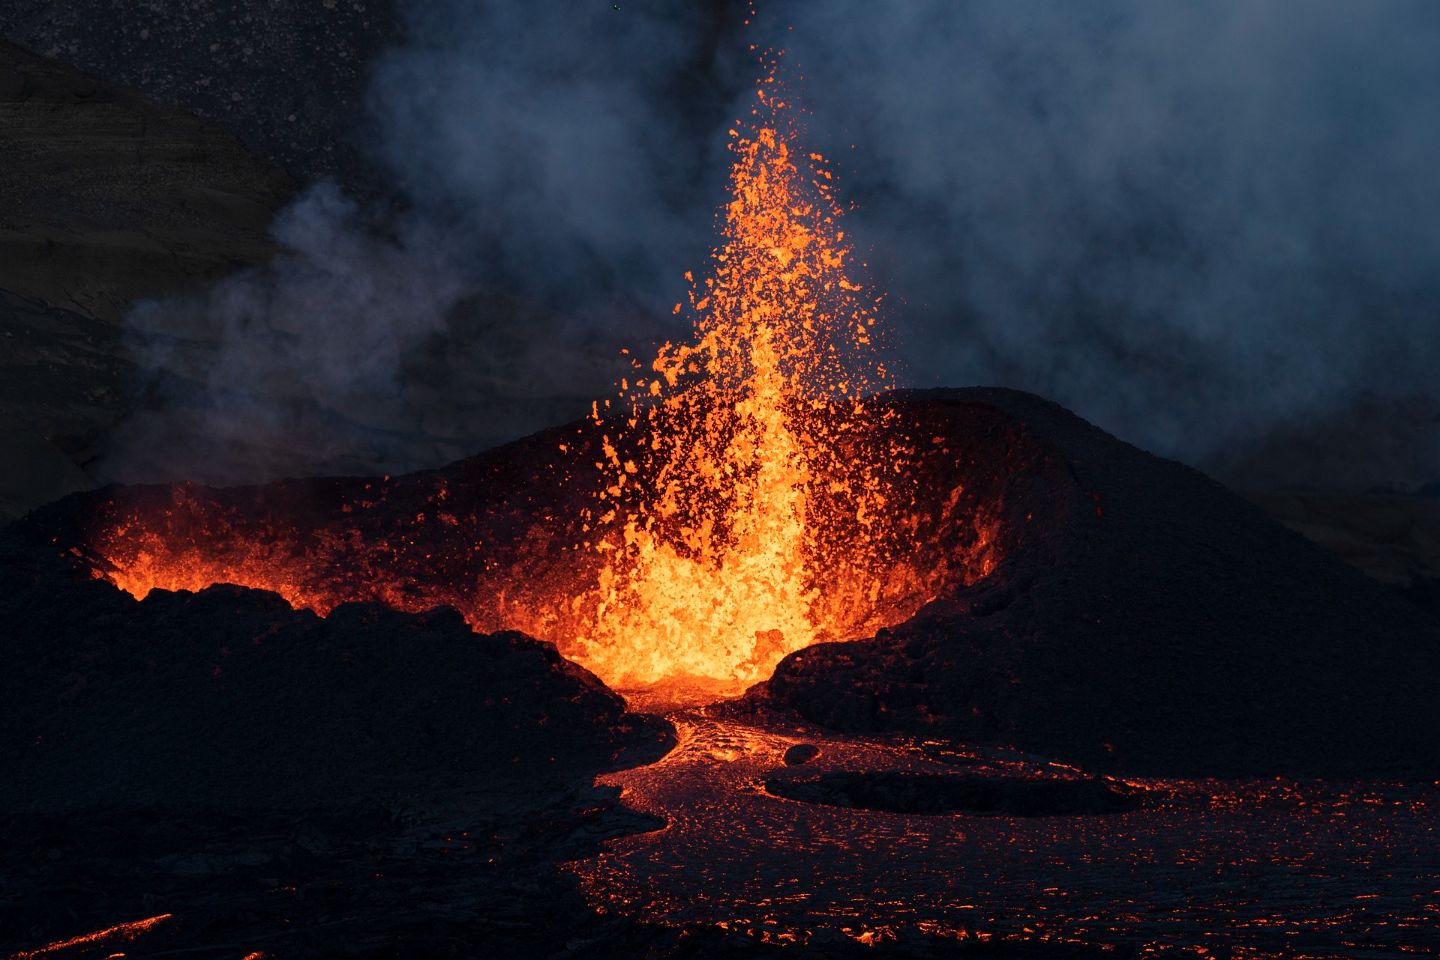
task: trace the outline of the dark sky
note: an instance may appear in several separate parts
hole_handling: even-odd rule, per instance
[[[906,384],[1004,384],[1041,392],[1144,448],[1246,479],[1353,484],[1390,480],[1410,485],[1440,474],[1440,5],[1425,0],[1242,0],[1023,4],[953,0],[771,2],[744,28],[742,4],[440,0],[409,13],[407,40],[375,67],[361,144],[408,209],[375,235],[355,235],[371,217],[328,187],[305,196],[281,224],[298,260],[267,278],[266,310],[344,313],[345,323],[315,324],[300,346],[340,388],[359,366],[384,376],[409,346],[439,327],[452,301],[478,286],[514,290],[582,323],[603,312],[611,336],[618,302],[643,340],[683,294],[682,271],[702,267],[724,191],[725,137],[756,71],[748,43],[784,48],[815,146],[835,159],[857,244],[884,289]],[[238,370],[262,363],[237,341]],[[366,277],[360,302],[345,300],[357,277]],[[233,288],[210,309],[247,300]]]

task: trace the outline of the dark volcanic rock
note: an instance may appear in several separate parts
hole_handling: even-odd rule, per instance
[[[96,580],[86,584],[12,546],[0,546],[0,606],[6,670],[0,673],[0,756],[5,757],[0,811],[164,804],[233,807],[344,804],[359,800],[429,800],[508,782],[546,783],[605,767],[623,750],[658,745],[665,737],[660,723],[626,713],[623,702],[590,674],[557,654],[553,646],[517,634],[475,635],[451,609],[412,615],[369,604],[346,605],[324,619],[292,608],[272,593],[219,585],[196,594],[156,592],[141,603]]]
[[[812,646],[783,660],[766,686],[753,693],[837,729],[903,731],[982,742],[1000,742],[1094,766],[1147,774],[1354,774],[1410,768],[1440,770],[1440,625],[1389,590],[1344,565],[1205,476],[1118,441],[1054,404],[1012,390],[917,391],[897,400],[919,435],[934,434],[971,455],[946,482],[991,489],[999,562],[992,575],[967,588],[948,590],[908,622],[867,641]]]
[[[210,124],[0,40],[0,121],[6,160],[0,167],[0,394],[0,523],[65,493],[95,485],[98,460],[111,429],[139,404],[144,383],[136,369],[119,323],[133,299],[193,291],[224,275],[265,262],[275,249],[268,232],[273,213],[288,200],[294,185],[282,171],[247,152],[232,136]],[[205,348],[218,331],[199,319],[172,339],[192,350]]]
[[[0,439],[0,525],[38,505],[96,485],[86,468],[95,457],[103,433],[123,417],[135,394],[134,366],[125,358],[119,330],[111,324],[0,290]]]
[[[1405,591],[1405,596],[1422,609],[1440,618],[1440,578],[1416,578]]]
[[[801,743],[792,746],[786,750],[783,758],[786,765],[793,766],[802,765],[807,763],[819,756],[820,752],[819,748],[813,744]]]
[[[1378,581],[1405,590],[1426,579],[1440,578],[1440,500],[1422,495],[1389,494],[1353,495],[1291,492],[1256,495],[1249,498],[1277,520]]]

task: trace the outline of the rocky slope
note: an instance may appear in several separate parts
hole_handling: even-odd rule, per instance
[[[1409,599],[1436,614],[1440,614],[1440,482],[1434,482],[1414,493],[1382,492],[1355,494],[1311,492],[1278,492],[1252,495],[1251,499],[1274,518],[1368,575],[1403,592]]]
[[[195,595],[156,593],[140,604],[99,582],[75,582],[59,569],[8,542],[0,554],[0,616],[7,625],[3,656],[10,665],[0,682],[0,752],[6,759],[0,813],[157,806],[236,810],[349,806],[359,802],[434,803],[512,782],[534,787],[602,768],[627,749],[664,744],[664,724],[626,713],[623,701],[549,645],[515,634],[476,636],[453,611],[414,615],[361,604],[337,610],[325,619],[294,610],[274,594],[222,586]]]

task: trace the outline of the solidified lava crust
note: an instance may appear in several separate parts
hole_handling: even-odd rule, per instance
[[[0,672],[0,754],[5,757],[0,813],[106,809],[137,805],[238,810],[438,801],[518,783],[538,788],[663,752],[669,728],[660,718],[627,713],[624,702],[584,669],[558,655],[553,646],[516,633],[476,635],[452,609],[409,614],[374,604],[346,604],[325,618],[293,609],[275,594],[221,584],[195,594],[159,592],[139,602],[98,581],[77,581],[69,570],[25,563],[9,540],[0,545],[0,618],[5,624],[5,669]]]

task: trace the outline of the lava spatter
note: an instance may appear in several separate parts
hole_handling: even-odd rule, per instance
[[[876,301],[850,274],[851,255],[823,156],[799,153],[800,125],[773,63],[757,87],[750,122],[731,132],[730,199],[723,213],[723,243],[713,252],[711,276],[691,283],[692,342],[664,345],[648,370],[621,385],[627,414],[604,422],[642,436],[641,463],[623,458],[607,438],[603,468],[614,480],[602,491],[599,512],[609,522],[622,515],[621,534],[598,542],[607,559],[598,587],[598,614],[584,641],[583,661],[626,686],[688,676],[735,688],[763,679],[783,656],[823,638],[849,638],[861,624],[845,621],[852,605],[834,602],[837,595],[864,591],[885,551],[874,527],[888,504],[881,458],[865,458],[857,471],[852,460],[857,439],[874,430],[866,398],[889,388],[890,378],[875,346]]]

